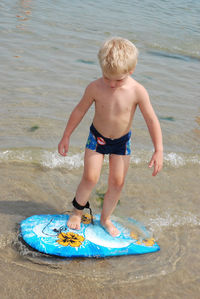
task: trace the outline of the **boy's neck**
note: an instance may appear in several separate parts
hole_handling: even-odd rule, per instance
[[[130,74],[127,74],[112,76],[113,77],[109,76],[109,77],[103,74],[102,78],[103,82],[106,86],[112,90],[115,90],[119,88],[124,86],[128,82],[130,78]]]

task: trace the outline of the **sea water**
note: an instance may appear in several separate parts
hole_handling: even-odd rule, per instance
[[[86,298],[92,294],[94,298],[193,298],[198,298],[200,273],[199,268],[199,230],[200,220],[199,209],[200,149],[199,145],[200,137],[200,78],[200,2],[196,0],[161,1],[155,0],[134,1],[128,0],[76,1],[61,1],[2,0],[0,4],[0,47],[1,51],[0,110],[0,184],[1,188],[0,205],[0,257],[1,271],[0,276],[1,298],[57,298],[58,294],[64,298]],[[34,214],[59,213],[71,207],[71,202],[82,174],[84,148],[94,111],[92,107],[72,136],[68,155],[65,159],[57,154],[57,147],[70,113],[80,99],[86,86],[101,75],[96,53],[104,39],[118,35],[129,39],[139,48],[139,59],[133,77],[147,88],[153,106],[161,124],[164,142],[164,170],[154,179],[148,166],[153,150],[148,130],[139,110],[137,109],[132,128],[132,151],[130,168],[120,202],[115,211],[115,215],[124,218],[131,217],[143,223],[154,235],[161,248],[160,252],[148,255],[95,260],[62,260],[43,256],[27,247],[20,240],[18,228],[21,220]],[[106,158],[103,167],[101,178],[91,197],[91,204],[95,213],[101,212],[101,199],[107,188],[108,168],[108,159]]]

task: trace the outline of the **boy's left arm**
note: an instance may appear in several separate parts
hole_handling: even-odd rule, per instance
[[[153,165],[154,166],[154,170],[152,174],[154,176],[156,176],[158,172],[160,172],[162,168],[163,164],[163,151],[162,134],[160,124],[156,115],[150,102],[149,96],[147,92],[144,87],[140,85],[138,88],[138,104],[141,111],[146,122],[152,141],[154,145],[155,151],[153,155],[149,164],[150,169]]]

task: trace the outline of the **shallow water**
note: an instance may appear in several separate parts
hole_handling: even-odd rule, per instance
[[[70,290],[71,298],[75,298],[82,294],[85,299],[91,291],[94,298],[116,298],[135,296],[142,298],[165,298],[170,295],[174,298],[187,298],[191,296],[198,299],[199,285],[199,230],[200,220],[198,212],[198,202],[199,190],[198,181],[190,178],[199,175],[199,167],[169,167],[156,179],[147,176],[144,167],[132,164],[123,194],[122,199],[115,212],[115,216],[126,217],[132,217],[144,223],[157,240],[161,248],[160,252],[139,256],[130,256],[102,259],[82,259],[68,260],[57,258],[49,257],[32,250],[22,242],[19,232],[19,222],[32,214],[59,213],[70,206],[69,202],[72,197],[79,180],[79,173],[82,167],[70,171],[65,168],[46,168],[36,164],[28,165],[16,162],[1,164],[2,174],[0,184],[2,189],[0,211],[1,217],[0,224],[0,260],[2,265],[1,280],[4,298],[11,298],[7,294],[15,295],[17,287],[17,298],[27,298],[26,291],[31,297],[47,298],[50,294],[54,299],[58,294],[67,299],[66,292]],[[98,213],[100,209],[97,192],[104,192],[106,187],[107,167],[105,163],[101,179],[92,197],[91,203],[94,211]]]
[[[103,1],[99,2],[81,1],[70,2],[66,1],[43,2],[30,0],[8,1],[3,0],[0,4],[1,23],[0,28],[1,59],[0,102],[0,189],[0,262],[1,266],[0,279],[1,298],[69,298],[88,297],[99,298],[199,298],[200,285],[199,256],[199,231],[200,221],[199,208],[200,150],[199,145],[200,133],[199,80],[200,68],[199,1],[133,1]],[[152,146],[146,126],[138,109],[133,124],[133,137],[131,162],[120,204],[116,207],[115,215],[124,218],[131,217],[143,223],[155,237],[161,248],[160,252],[139,256],[130,256],[102,259],[81,259],[71,260],[49,257],[32,250],[21,241],[19,230],[19,222],[32,214],[59,213],[71,208],[71,202],[82,174],[84,145],[88,134],[88,129],[93,117],[93,109],[90,110],[72,137],[69,157],[63,158],[57,154],[57,146],[65,126],[67,118],[89,82],[101,75],[96,56],[99,46],[104,39],[114,35],[119,35],[130,39],[136,44],[140,52],[139,60],[134,77],[146,87],[162,126],[165,150],[163,171],[156,178],[152,177],[148,165],[152,152]],[[91,202],[94,213],[101,213],[101,204],[98,196],[106,191],[109,161],[105,159],[101,178],[91,197]]]

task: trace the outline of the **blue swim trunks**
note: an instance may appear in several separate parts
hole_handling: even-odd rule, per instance
[[[131,153],[131,131],[125,135],[119,138],[115,139],[106,138],[98,132],[92,124],[90,127],[90,131],[88,139],[86,144],[86,148],[87,148],[102,154],[107,154],[126,155],[130,155]]]

